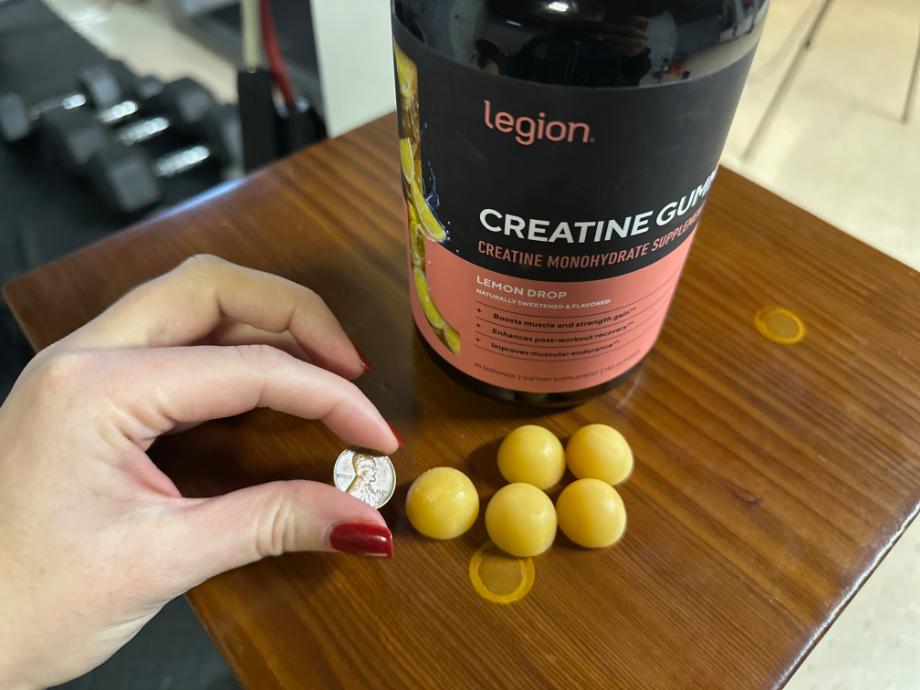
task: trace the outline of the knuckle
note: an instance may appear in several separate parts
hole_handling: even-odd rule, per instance
[[[301,286],[303,290],[304,297],[309,301],[319,305],[325,306],[325,301],[316,291],[311,288],[305,286]]]
[[[328,309],[326,302],[316,291],[306,286],[295,283],[299,293],[300,305],[304,308],[311,311]]]
[[[209,274],[217,267],[226,263],[223,259],[211,254],[207,254],[203,253],[194,255],[186,259],[180,264],[179,269],[181,271],[194,274]]]
[[[99,356],[95,353],[87,351],[68,351],[54,354],[42,360],[35,373],[42,389],[57,391],[72,385],[76,382],[82,380],[88,375],[97,375],[99,367]]]
[[[349,404],[356,404],[365,397],[364,394],[356,384],[343,378],[341,393],[342,391],[342,399]]]
[[[341,397],[351,403],[358,403],[366,398],[365,394],[357,384],[347,379],[339,377],[341,380]]]
[[[289,482],[281,482],[273,494],[263,512],[263,517],[259,522],[256,537],[255,549],[260,558],[280,555],[293,546],[296,540],[295,528],[296,524],[294,494],[293,485]]]
[[[321,300],[313,293],[303,293],[294,295],[291,305],[291,320],[299,320],[301,325],[306,324],[310,330],[314,330],[324,310],[324,306]]]
[[[365,398],[364,394],[358,386],[352,382],[336,375],[332,373],[330,380],[331,387],[334,392],[334,411],[341,412],[344,410],[357,410],[362,406],[362,402]]]
[[[245,366],[261,374],[267,373],[280,366],[284,358],[284,353],[280,350],[271,346],[263,344],[245,344],[232,346],[239,357],[243,362]]]
[[[361,415],[364,411],[366,398],[361,389],[351,382],[341,378],[337,387],[337,394],[333,406],[330,410],[330,415],[346,416],[353,415]]]

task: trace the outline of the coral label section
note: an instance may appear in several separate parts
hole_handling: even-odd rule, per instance
[[[425,248],[427,281],[424,290],[413,284],[413,307],[420,322],[432,321],[431,301],[437,303],[437,318],[453,325],[464,347],[453,347],[435,332],[421,327],[422,335],[456,368],[494,385],[532,392],[565,392],[603,383],[629,370],[652,348],[662,326],[675,289],[690,241],[658,262],[632,273],[603,280],[555,283],[517,278],[488,271],[459,257],[429,239]]]

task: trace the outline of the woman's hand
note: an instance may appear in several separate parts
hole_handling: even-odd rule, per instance
[[[338,550],[386,557],[392,553],[391,535],[378,511],[330,486],[306,481],[275,482],[208,499],[182,498],[174,484],[151,461],[145,452],[159,435],[206,421],[264,407],[323,422],[346,442],[393,452],[400,443],[375,407],[349,380],[361,375],[367,366],[332,313],[315,293],[287,280],[208,257],[194,257],[170,273],[132,291],[89,324],[41,352],[25,369],[0,411],[0,688],[34,688],[62,682],[96,667],[129,640],[169,600],[216,574],[282,552],[296,550]]]

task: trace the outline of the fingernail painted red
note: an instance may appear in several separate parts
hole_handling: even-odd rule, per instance
[[[391,423],[387,421],[387,424],[398,443],[400,448],[404,446],[402,438]]]
[[[330,543],[333,548],[344,553],[369,557],[391,558],[393,553],[392,535],[390,530],[385,526],[367,523],[342,523],[333,526],[330,535]]]
[[[371,366],[366,356],[363,352],[358,346],[353,339],[350,338],[352,344],[358,355],[365,372],[369,372],[371,370]]]

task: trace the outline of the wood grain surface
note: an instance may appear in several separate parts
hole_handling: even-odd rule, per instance
[[[393,457],[400,487],[384,513],[395,534],[396,557],[389,563],[334,555],[288,554],[214,578],[190,593],[191,602],[222,652],[246,688],[382,687],[767,688],[781,685],[916,513],[920,496],[920,370],[916,321],[920,313],[919,275],[729,171],[720,172],[662,338],[632,382],[575,409],[543,413],[493,402],[463,388],[432,362],[415,335],[409,312],[395,121],[389,117],[319,146],[150,222],[33,272],[8,286],[6,296],[36,348],[45,346],[98,313],[129,288],[171,268],[192,253],[208,252],[297,280],[321,292],[375,366],[359,383],[406,439],[406,447]],[[410,481],[429,466],[454,465],[471,474],[485,500],[500,486],[494,455],[501,436],[524,421],[539,421],[564,438],[586,422],[606,422],[622,430],[634,448],[638,468],[622,490],[629,516],[628,533],[618,545],[605,551],[581,551],[560,538],[551,551],[536,560],[536,583],[527,598],[506,607],[484,601],[472,590],[467,574],[469,558],[486,537],[481,523],[459,540],[437,543],[416,536],[405,519],[404,496]],[[159,441],[153,456],[187,495],[210,495],[278,477],[331,481],[332,463],[343,444],[318,424],[260,411]],[[768,303],[790,308],[807,323],[808,336],[793,347],[776,344],[757,334],[752,315]]]

